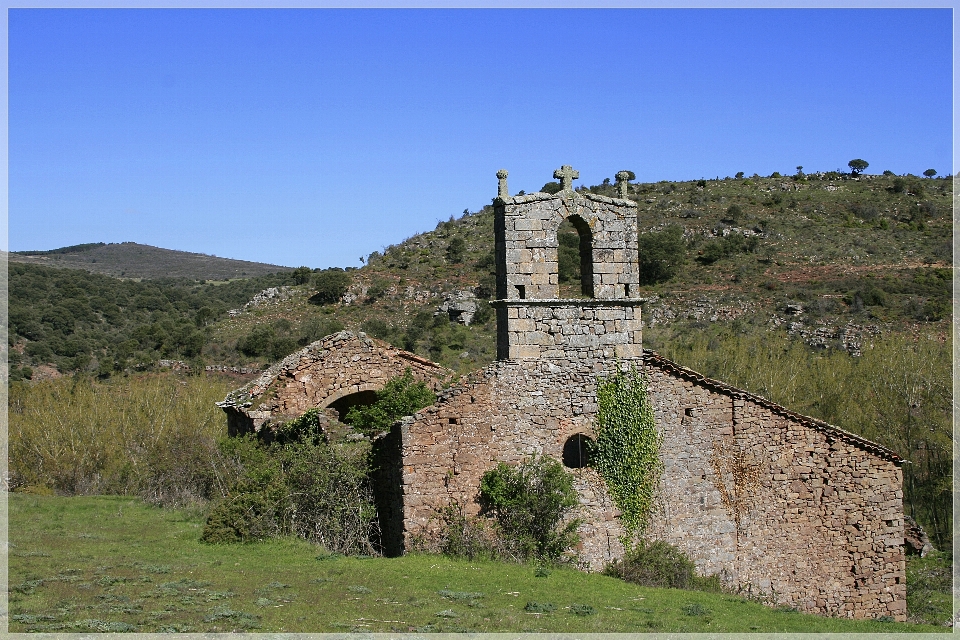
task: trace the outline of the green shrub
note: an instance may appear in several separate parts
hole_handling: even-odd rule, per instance
[[[466,249],[466,244],[462,237],[453,237],[447,245],[445,252],[445,256],[447,261],[452,264],[462,263],[463,261]]]
[[[280,360],[286,356],[298,350],[300,345],[297,339],[291,336],[276,337],[271,343],[269,354],[273,360]]]
[[[304,322],[300,330],[299,345],[306,345],[332,334],[340,332],[344,329],[344,325],[338,320],[334,318],[322,318],[312,317]]]
[[[309,282],[312,272],[310,268],[306,266],[300,266],[291,273],[292,280],[297,285],[302,285]]]
[[[726,211],[725,221],[726,220],[734,224],[738,222],[743,214],[742,208],[737,204],[731,204]]]
[[[360,327],[362,331],[379,339],[383,340],[387,340],[392,333],[392,328],[388,323],[381,319],[377,318],[371,318],[363,322]]]
[[[489,321],[494,315],[492,307],[483,300],[478,300],[477,309],[473,317],[472,322],[475,325],[481,325]]]
[[[739,233],[732,233],[727,236],[710,240],[704,244],[697,259],[704,264],[711,264],[721,259],[741,253],[755,252],[759,246],[759,242],[756,236],[745,236]]]
[[[434,404],[436,397],[423,381],[415,381],[409,367],[403,375],[389,380],[378,394],[376,401],[371,405],[351,407],[343,421],[364,433],[371,434],[389,430],[396,421],[402,417],[414,414],[420,409]]]
[[[573,478],[558,461],[542,456],[532,458],[512,467],[502,462],[481,477],[480,500],[483,514],[494,516],[504,539],[521,560],[535,559],[558,562],[565,551],[580,540],[576,531],[580,523],[576,520],[564,522],[565,516],[577,503],[577,496],[573,484]]]
[[[604,573],[623,580],[644,586],[663,588],[667,587],[685,589],[695,588],[697,583],[694,563],[678,548],[662,540],[652,541],[640,540],[630,548],[622,559],[614,561],[605,568]]]
[[[375,279],[368,288],[366,294],[367,297],[365,301],[367,303],[371,303],[383,297],[389,291],[390,285],[390,281],[383,279]]]
[[[227,439],[221,444],[224,455],[233,458],[242,472],[224,499],[211,510],[201,535],[203,541],[211,543],[246,542],[287,535],[292,535],[319,543],[329,552],[345,554],[376,553],[377,536],[376,511],[369,479],[369,462],[370,444],[366,441],[331,444],[321,439],[286,439],[265,445],[252,437]]]
[[[429,544],[422,540],[416,540],[414,547],[423,551],[443,554],[449,557],[477,560],[513,560],[510,551],[501,539],[493,521],[485,517],[469,517],[465,515],[461,504],[455,501],[438,510],[437,515],[440,525],[440,536]]]
[[[871,284],[866,287],[857,294],[865,305],[872,306],[884,306],[887,302],[887,297],[885,292],[876,286]]]
[[[243,354],[252,357],[264,356],[270,353],[276,333],[271,326],[264,325],[260,325],[251,330],[249,333],[239,339],[237,343],[237,350]]]
[[[659,232],[641,234],[638,238],[638,244],[640,279],[640,284],[653,284],[666,281],[673,277],[685,263],[686,257],[686,249],[683,237],[683,228],[678,225],[672,225]]]
[[[308,300],[314,304],[332,304],[338,302],[346,292],[352,281],[351,275],[339,268],[330,268],[315,274],[313,278],[313,285],[317,293]]]

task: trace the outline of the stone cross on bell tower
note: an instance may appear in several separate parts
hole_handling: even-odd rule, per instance
[[[572,180],[579,179],[579,172],[575,170],[569,165],[562,165],[561,168],[554,171],[553,178],[561,180],[561,190],[572,190]]]

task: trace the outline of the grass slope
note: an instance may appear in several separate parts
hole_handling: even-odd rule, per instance
[[[117,243],[93,243],[46,251],[11,252],[8,257],[10,262],[78,269],[110,276],[134,279],[146,279],[170,277],[187,278],[199,280],[224,280],[257,276],[293,270],[287,267],[161,248],[130,242]]]
[[[824,618],[769,607],[730,595],[640,587],[604,576],[558,568],[539,578],[534,567],[482,562],[456,561],[436,556],[414,554],[395,559],[330,557],[317,547],[298,540],[283,540],[239,546],[209,546],[198,541],[202,518],[189,512],[155,509],[127,497],[48,497],[14,494],[10,496],[10,632],[213,632],[236,631],[281,632],[467,632],[579,632],[944,632],[944,627]]]

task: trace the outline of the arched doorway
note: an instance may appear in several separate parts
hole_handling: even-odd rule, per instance
[[[367,406],[373,404],[376,400],[376,390],[368,389],[343,396],[326,405],[328,407],[337,411],[340,422],[344,421],[349,410],[356,406]]]
[[[369,478],[376,508],[379,527],[379,541],[374,540],[385,556],[392,557],[401,555],[403,550],[403,539],[401,433],[398,425],[394,425],[388,433],[374,435],[371,444],[370,459],[371,465]],[[324,404],[338,412],[340,422],[344,421],[352,407],[373,405],[376,401],[379,388],[369,386],[358,391],[341,396]]]

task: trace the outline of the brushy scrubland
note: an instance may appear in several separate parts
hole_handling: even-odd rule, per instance
[[[216,405],[237,382],[210,376],[181,377],[161,374],[124,377],[103,383],[83,377],[65,378],[37,383],[11,383],[9,390],[9,451],[11,483],[16,491],[38,494],[58,493],[72,495],[113,494],[137,495],[152,503],[168,506],[202,504],[225,493],[235,473],[229,460],[218,451],[217,442],[226,435],[223,413]]]

